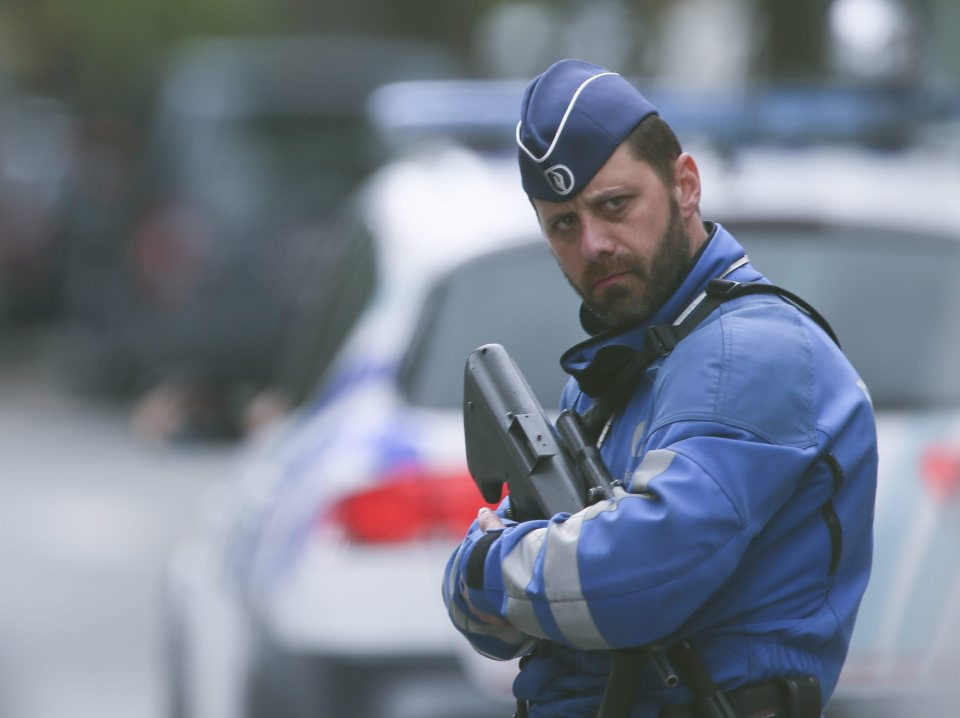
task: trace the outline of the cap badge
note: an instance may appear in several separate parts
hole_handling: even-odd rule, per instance
[[[558,164],[551,167],[544,172],[546,179],[557,194],[561,195],[565,195],[571,192],[574,186],[574,177],[572,171],[566,166],[562,164]]]

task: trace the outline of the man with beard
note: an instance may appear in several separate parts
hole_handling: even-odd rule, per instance
[[[517,138],[522,183],[562,272],[582,298],[581,321],[592,337],[566,352],[560,362],[571,377],[560,403],[588,416],[604,461],[618,485],[613,499],[599,501],[577,513],[517,522],[510,515],[508,498],[496,513],[483,509],[447,565],[442,592],[452,621],[478,651],[501,660],[523,655],[514,688],[520,716],[553,717],[621,716],[815,718],[835,687],[870,570],[872,517],[877,465],[875,423],[867,389],[838,347],[829,327],[804,301],[771,285],[749,262],[742,247],[721,225],[700,219],[700,172],[654,107],[621,76],[584,62],[564,59],[533,80],[524,92]]]

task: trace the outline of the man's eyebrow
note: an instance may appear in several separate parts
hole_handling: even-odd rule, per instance
[[[547,225],[555,222],[560,218],[568,214],[568,210],[562,208],[550,209],[549,207],[541,211],[536,204],[533,204],[534,209],[540,224]]]
[[[608,187],[596,190],[594,193],[584,196],[588,203],[592,204],[604,201],[611,198],[632,193],[632,190],[625,185],[617,185],[619,186]]]
[[[572,210],[565,209],[563,210],[559,210],[546,214],[541,220],[542,224],[547,227],[553,227],[563,219],[572,215],[573,214]]]

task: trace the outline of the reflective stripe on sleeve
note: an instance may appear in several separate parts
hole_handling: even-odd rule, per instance
[[[533,577],[534,566],[547,532],[546,528],[533,530],[524,537],[502,561],[502,579],[507,601],[505,617],[510,623],[532,635],[545,636],[544,631],[534,613],[532,604],[527,598],[526,589]]]
[[[676,452],[664,449],[657,449],[647,453],[631,477],[629,489],[633,493],[643,493],[649,491],[649,483],[668,469],[676,456]]]
[[[667,450],[655,450],[647,454],[633,475],[629,492],[618,486],[614,491],[615,498],[592,505],[562,521],[553,522],[546,528],[533,531],[521,540],[504,560],[502,565],[504,586],[507,597],[507,619],[515,626],[531,634],[545,636],[544,630],[534,613],[532,604],[526,597],[526,589],[533,577],[538,555],[543,550],[542,576],[544,592],[555,623],[566,639],[576,646],[587,649],[611,649],[611,645],[599,631],[591,613],[589,602],[584,596],[579,570],[578,547],[585,523],[604,513],[617,510],[620,501],[626,499],[648,500],[642,493],[649,490],[649,483],[668,469],[677,453]]]
[[[579,572],[578,547],[584,523],[602,512],[616,510],[618,501],[607,500],[598,503],[572,516],[564,522],[552,525],[547,536],[544,561],[544,588],[555,622],[566,638],[575,645],[586,648],[607,649],[612,647],[601,635],[594,621],[588,604],[583,595]]]

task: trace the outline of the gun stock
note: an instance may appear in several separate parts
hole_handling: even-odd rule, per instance
[[[509,488],[512,518],[519,521],[537,518],[548,518],[561,512],[574,513],[597,500],[612,496],[612,484],[594,447],[586,439],[578,416],[569,411],[561,415],[560,432],[552,425],[516,364],[500,344],[487,344],[473,351],[466,362],[464,388],[464,420],[468,467],[485,500],[492,503],[500,500],[505,482]]]

